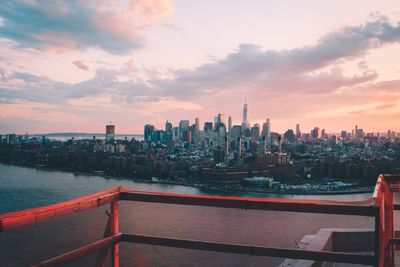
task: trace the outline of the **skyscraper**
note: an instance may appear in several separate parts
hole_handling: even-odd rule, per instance
[[[312,130],[311,131],[311,135],[312,139],[320,139],[321,137],[321,133],[319,128],[317,127],[316,127]]]
[[[236,126],[233,126],[230,132],[230,136],[231,138],[236,140],[236,139],[242,135],[242,127],[238,125],[234,125]]]
[[[322,129],[321,134],[321,138],[323,139],[327,138],[326,132],[325,129]]]
[[[184,139],[186,135],[186,132],[190,131],[189,130],[189,120],[182,120],[179,122],[179,126],[180,138],[183,139]]]
[[[228,118],[228,132],[230,132],[232,127],[232,118],[230,115]]]
[[[195,118],[195,127],[193,137],[195,141],[198,141],[200,133],[199,118]]]
[[[189,120],[181,120],[179,123],[180,132],[182,133],[182,132],[190,130],[189,129]]]
[[[269,136],[270,136],[271,132],[271,125],[270,120],[271,119],[267,118],[265,123],[263,123],[262,135],[266,137]]]
[[[195,132],[197,135],[200,129],[199,126],[199,118],[195,118]]]
[[[248,114],[248,109],[247,100],[245,97],[245,103],[243,107],[243,112],[242,129],[244,130],[249,128],[248,117],[247,118]]]
[[[299,138],[297,139],[301,138],[301,135],[300,124],[296,124],[296,138]]]
[[[213,123],[211,122],[205,122],[204,125],[204,132],[207,133],[212,131],[213,127]]]
[[[356,125],[354,131],[354,133],[353,138],[356,139],[358,138],[358,125]]]
[[[257,141],[259,139],[260,133],[260,126],[257,122],[252,128],[251,126],[251,135],[252,139]]]
[[[170,123],[167,119],[165,126],[165,130],[167,133],[172,132],[172,123]]]
[[[152,137],[153,133],[155,130],[155,129],[154,125],[148,124],[147,123],[144,127],[144,140],[147,141],[152,141]]]
[[[219,113],[216,118],[215,124],[225,124],[225,116],[226,115]]]

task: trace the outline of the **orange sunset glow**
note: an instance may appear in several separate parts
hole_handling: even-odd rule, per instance
[[[197,116],[201,123],[212,121],[218,112],[232,117],[234,124],[240,123],[244,98],[247,97],[249,123],[261,123],[270,117],[274,132],[283,132],[299,123],[306,132],[317,126],[331,132],[351,129],[358,124],[368,132],[385,132],[389,129],[399,131],[400,105],[400,3],[396,1],[337,1],[326,3],[318,1],[293,2],[255,1],[218,1],[212,4],[201,1],[145,1],[56,1],[22,0],[18,1],[4,1],[0,7],[0,133],[103,132],[105,123],[112,121],[116,124],[118,133],[142,134],[144,124],[150,123],[162,129],[166,119],[176,125],[182,119],[193,121]]]

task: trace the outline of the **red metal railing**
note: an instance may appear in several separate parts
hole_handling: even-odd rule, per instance
[[[4,231],[71,213],[80,212],[107,204],[111,205],[111,210],[103,238],[95,242],[38,264],[35,266],[52,266],[72,261],[92,253],[98,252],[96,266],[104,266],[108,251],[111,250],[113,266],[119,266],[119,242],[127,242],[193,249],[255,255],[291,258],[312,260],[350,263],[379,266],[380,267],[394,265],[394,244],[400,244],[400,239],[394,239],[393,209],[399,209],[398,205],[393,205],[393,195],[391,187],[399,180],[399,176],[387,175],[380,175],[373,195],[374,205],[367,206],[358,204],[329,201],[311,200],[294,200],[282,199],[222,197],[140,192],[120,187],[111,189],[88,196],[49,206],[4,214],[0,215],[0,231]],[[134,201],[215,207],[245,209],[317,213],[375,217],[375,251],[373,255],[362,255],[355,253],[333,252],[257,246],[179,239],[164,237],[119,233],[119,221],[118,203],[120,201]]]
[[[386,176],[380,175],[377,182],[373,196],[374,205],[379,208],[379,214],[375,218],[376,222],[375,223],[376,245],[375,245],[377,258],[377,266],[390,266],[394,265],[394,253],[393,246],[390,246],[390,240],[394,238],[393,208],[393,194],[391,188],[391,184],[389,180],[384,177]]]

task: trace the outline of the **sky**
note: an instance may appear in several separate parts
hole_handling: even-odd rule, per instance
[[[308,1],[229,0],[207,1],[183,0],[95,0],[48,1],[44,0],[3,0],[0,6],[0,133],[103,132],[110,121],[116,125],[116,133],[141,134],[147,122],[162,130],[167,120],[178,126],[179,120],[190,120],[190,124],[199,116],[201,126],[206,121],[213,121],[218,112],[232,117],[234,124],[241,124],[244,99],[248,102],[248,118],[251,124],[264,122],[269,117],[271,121],[272,131],[283,132],[299,123],[303,132],[308,132],[316,126],[329,132],[350,131],[356,125],[368,132],[400,131],[400,0],[370,1],[366,0]]]

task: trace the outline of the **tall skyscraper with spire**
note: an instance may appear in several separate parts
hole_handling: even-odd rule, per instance
[[[248,109],[247,100],[245,96],[245,102],[243,108],[243,117],[242,126],[242,130],[247,129],[249,128],[248,117],[247,119],[248,113]]]

